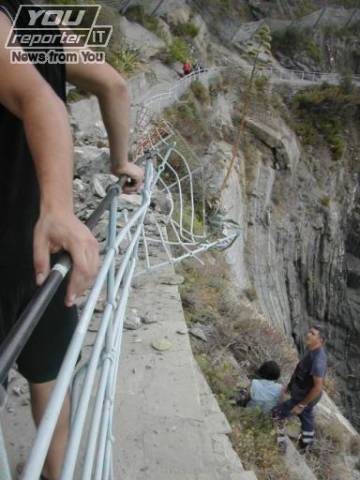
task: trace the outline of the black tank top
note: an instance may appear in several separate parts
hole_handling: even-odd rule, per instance
[[[34,165],[27,142],[23,125],[21,121],[0,104],[0,266],[31,266],[33,261],[32,245],[33,241],[33,230],[39,215],[39,188]],[[66,81],[65,66],[61,65],[44,64],[35,66],[40,73],[62,100],[66,101],[66,92],[65,85]],[[30,0],[0,0],[0,11],[6,14],[12,22],[21,3],[30,4]],[[42,140],[46,143],[46,137]]]

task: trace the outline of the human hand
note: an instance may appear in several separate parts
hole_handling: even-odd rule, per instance
[[[48,211],[41,213],[34,230],[33,248],[34,258],[34,267],[36,275],[36,281],[39,286],[43,283],[49,272],[50,268],[50,254],[55,253],[63,249],[69,253],[72,259],[73,265],[67,290],[65,301],[65,305],[69,307],[74,305],[76,298],[80,296],[91,283],[97,273],[99,262],[99,249],[97,241],[86,226],[80,222],[72,212]]]
[[[303,411],[305,409],[305,405],[300,404],[296,404],[291,411],[291,414],[294,415],[300,415]]]
[[[126,182],[123,188],[123,192],[128,194],[130,193],[134,193],[139,191],[143,183],[144,175],[144,170],[140,167],[133,163],[128,162],[124,165],[120,166],[112,165],[111,172],[115,175],[119,177],[126,176],[132,181]]]

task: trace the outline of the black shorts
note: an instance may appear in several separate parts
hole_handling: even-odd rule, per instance
[[[42,383],[56,379],[66,352],[78,322],[77,307],[66,307],[64,303],[67,284],[66,279],[62,283],[43,315],[17,360],[18,370],[30,383]],[[35,274],[32,268],[9,268],[0,266],[0,342],[2,342],[13,325],[19,317],[36,290]]]

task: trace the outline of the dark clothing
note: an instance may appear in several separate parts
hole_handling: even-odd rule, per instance
[[[281,403],[272,410],[273,417],[278,426],[287,418],[291,416],[291,410],[297,405],[302,402],[314,386],[313,376],[324,378],[326,374],[327,364],[325,349],[321,347],[312,351],[307,351],[305,355],[300,361],[296,367],[289,384],[288,389],[291,395],[291,399]],[[301,444],[304,448],[310,446],[314,441],[315,428],[314,409],[321,397],[321,393],[318,398],[315,399],[306,406],[299,416],[302,428],[301,440]],[[283,436],[282,430],[280,430],[278,440]]]
[[[314,417],[314,403],[312,402],[307,406],[299,416],[301,422],[302,432],[303,434],[314,435],[315,424]],[[291,399],[286,401],[275,407],[272,411],[273,418],[276,420],[283,420],[291,416],[291,410],[299,403],[293,399]]]
[[[0,104],[0,158],[1,164],[0,187],[0,266],[32,266],[33,261],[32,244],[34,227],[39,215],[39,188],[35,170],[27,142],[22,122]],[[37,69],[61,99],[65,101],[66,97],[65,83],[66,85],[65,65],[36,65]],[[0,11],[14,18],[20,4],[30,4],[30,0],[0,0]]]
[[[40,383],[54,380],[57,376],[66,351],[77,324],[78,317],[76,307],[69,308],[64,305],[64,301],[67,284],[66,280],[61,285],[24,348],[17,361],[20,373],[29,381],[35,383]],[[36,288],[34,270],[30,268],[13,269],[0,266],[0,344],[35,292]]]
[[[313,378],[314,376],[324,378],[326,374],[327,366],[327,360],[325,351],[322,347],[312,351],[308,351],[298,364],[290,381],[288,388],[292,398],[299,403],[304,399],[313,387],[314,383]],[[316,401],[316,402],[320,400],[321,394]]]
[[[1,343],[33,295],[36,289],[33,267],[33,230],[39,215],[39,187],[33,162],[22,122],[4,107],[0,104],[0,153],[1,169],[0,184],[0,341]],[[67,308],[64,304],[67,282],[63,282],[23,350],[18,359],[19,371],[30,381],[36,384],[56,379],[64,356],[77,323],[77,311],[75,307]],[[35,67],[60,98],[65,101],[66,97],[65,82],[65,65],[39,64]],[[28,0],[0,0],[0,11],[5,13],[12,22],[20,5],[32,3]],[[27,27],[26,22],[21,18],[19,27]]]

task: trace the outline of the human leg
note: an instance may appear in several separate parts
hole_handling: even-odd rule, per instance
[[[314,442],[315,430],[314,406],[310,404],[303,411],[299,416],[301,423],[302,430],[300,439],[299,444],[300,449],[304,451],[312,446]]]
[[[69,395],[67,395],[64,402],[52,439],[45,462],[43,473],[46,479],[51,480],[57,480],[60,476],[62,466],[69,432],[70,414],[70,406]],[[38,427],[47,405],[55,383],[56,382],[52,381],[51,382],[39,383],[30,383],[31,402],[33,418],[36,426]]]
[[[67,285],[64,281],[50,303],[18,359],[18,367],[21,374],[28,380],[30,387],[32,412],[35,424],[38,427],[47,405],[62,363],[77,324],[78,318],[76,307],[65,307],[64,300]],[[52,439],[44,466],[43,474],[46,480],[56,480],[60,477],[69,430],[70,403],[68,394],[64,402]]]
[[[286,419],[292,415],[291,411],[297,402],[291,399],[281,403],[277,406],[273,408],[272,413],[273,422],[276,429],[277,435],[277,442],[279,450],[283,453],[287,452],[286,451],[286,440],[285,433]]]

